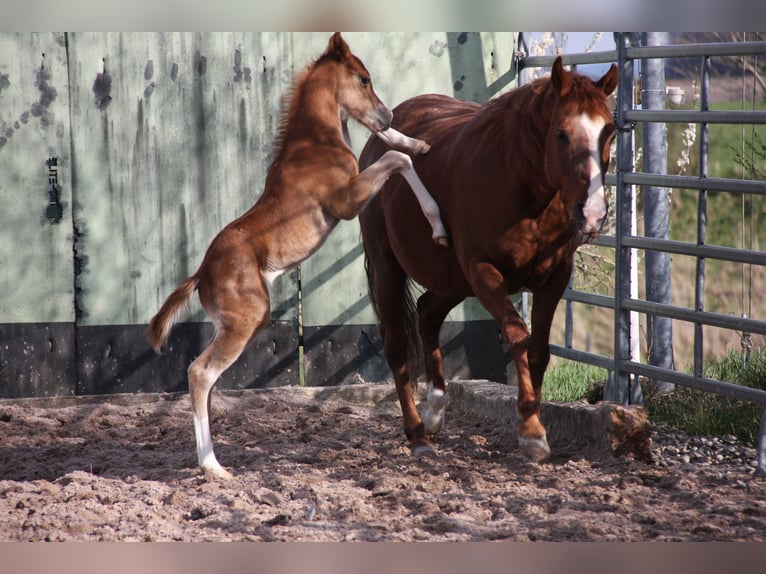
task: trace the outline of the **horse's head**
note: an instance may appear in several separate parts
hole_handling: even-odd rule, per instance
[[[579,229],[588,237],[594,237],[600,230],[607,215],[607,205],[604,189],[604,178],[609,165],[610,149],[615,131],[614,121],[606,99],[616,88],[618,77],[618,69],[614,64],[602,78],[595,82],[585,76],[566,71],[559,56],[554,63],[551,75],[551,87],[554,110],[546,138],[545,169],[549,182],[562,193],[563,197],[572,202],[573,213]]]
[[[331,38],[324,54],[320,59],[335,67],[336,95],[343,117],[352,117],[373,132],[383,131],[389,128],[393,116],[392,112],[380,99],[374,91],[370,74],[361,60],[352,53],[340,33],[336,32]]]

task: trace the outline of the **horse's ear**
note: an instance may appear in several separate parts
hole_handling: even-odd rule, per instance
[[[571,89],[571,79],[568,72],[564,68],[560,54],[554,62],[552,67],[551,80],[554,87],[559,96],[562,97],[566,95]]]
[[[332,54],[341,62],[345,61],[350,54],[350,50],[344,39],[342,37],[340,32],[336,32],[331,36],[326,52],[328,54]]]
[[[594,84],[599,88],[608,96],[616,89],[619,75],[618,67],[613,63],[610,68],[604,76]]]

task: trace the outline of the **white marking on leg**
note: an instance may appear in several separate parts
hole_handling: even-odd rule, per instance
[[[411,153],[425,153],[430,150],[430,146],[425,142],[405,135],[393,128],[376,132],[377,136],[390,147],[407,151]]]
[[[231,474],[223,468],[217,460],[214,452],[212,439],[208,417],[198,418],[195,414],[194,419],[194,423],[197,451],[198,464],[204,471],[212,473],[214,476],[222,478],[232,478]]]
[[[425,428],[426,434],[435,435],[440,431],[444,421],[444,413],[449,401],[449,397],[444,390],[434,388],[433,383],[429,381],[427,395],[427,405],[422,418]]]
[[[431,195],[427,190],[412,166],[411,161],[409,167],[403,170],[402,174],[412,189],[421,208],[432,229],[432,238],[438,244],[446,247],[448,243],[446,230],[441,219],[440,212],[438,205]]]

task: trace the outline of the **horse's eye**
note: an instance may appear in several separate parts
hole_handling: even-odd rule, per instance
[[[566,131],[562,129],[558,129],[556,133],[557,133],[557,138],[563,143],[567,144],[571,141],[570,140],[569,136]]]
[[[370,78],[366,76],[359,76],[360,82],[364,85],[366,86],[370,84]]]

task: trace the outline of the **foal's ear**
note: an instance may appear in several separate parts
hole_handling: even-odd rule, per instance
[[[558,56],[554,62],[552,67],[551,78],[552,83],[556,91],[560,97],[565,96],[571,88],[571,79],[568,72],[564,69],[561,56]]]
[[[594,84],[599,88],[608,96],[614,91],[617,86],[619,74],[618,67],[613,63],[610,68],[604,76]]]
[[[341,62],[345,61],[350,54],[350,50],[344,39],[342,37],[340,32],[336,32],[331,36],[326,52],[328,54],[332,54]]]

